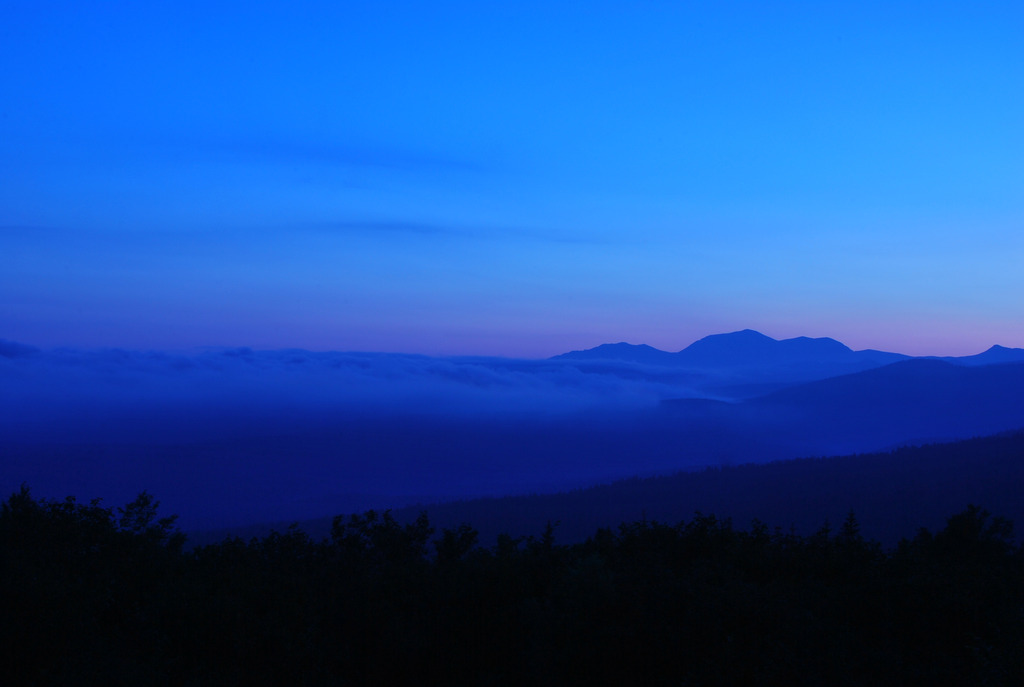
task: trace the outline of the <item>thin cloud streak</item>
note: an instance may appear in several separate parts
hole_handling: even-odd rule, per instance
[[[378,219],[374,220],[345,220],[304,225],[304,228],[322,232],[343,235],[403,235],[418,237],[482,239],[552,244],[607,246],[612,245],[642,245],[650,242],[644,239],[629,238],[619,235],[614,237],[588,233],[569,232],[564,230],[521,227],[446,224],[397,219]]]
[[[465,159],[423,149],[379,146],[353,143],[338,143],[291,140],[284,138],[261,137],[255,138],[192,139],[184,141],[184,146],[205,157],[271,162],[277,164],[312,163],[331,166],[363,168],[367,167],[421,173],[435,173],[439,171],[478,174],[488,171],[491,167],[475,160]],[[166,143],[176,149],[180,144],[172,140]]]

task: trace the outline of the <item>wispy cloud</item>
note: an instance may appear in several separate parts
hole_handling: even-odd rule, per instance
[[[216,408],[274,408],[289,415],[297,411],[312,416],[344,409],[346,413],[411,411],[432,414],[476,415],[510,411],[535,413],[572,412],[598,407],[653,407],[660,399],[684,394],[691,380],[663,369],[638,370],[636,365],[586,365],[562,361],[489,358],[440,358],[401,354],[314,352],[302,350],[254,351],[246,348],[214,350],[196,354],[183,354],[112,349],[93,351],[62,349],[43,351],[0,339],[0,403],[8,417],[53,422],[60,412],[53,404],[55,398],[73,416],[87,408],[106,407],[109,413],[134,412],[147,405]]]
[[[532,243],[582,245],[620,245],[634,242],[620,236],[613,237],[594,233],[573,232],[562,229],[552,229],[495,225],[465,224],[382,218],[363,220],[348,219],[307,225],[306,229],[342,235],[399,236],[430,238],[466,238],[496,240]]]
[[[383,219],[381,220],[347,220],[314,224],[309,227],[316,231],[339,234],[400,235],[427,237],[460,236],[478,235],[487,231],[481,230],[476,232],[444,224],[395,219]]]
[[[663,436],[633,430],[633,422],[649,416],[661,397],[678,394],[685,380],[637,374],[637,369],[590,368],[561,362],[476,358],[435,358],[416,355],[225,349],[186,354],[120,350],[46,350],[22,355],[24,347],[3,341],[0,370],[0,487],[9,493],[24,481],[48,495],[82,494],[119,500],[144,488],[158,494],[171,511],[193,513],[192,524],[298,516],[296,502],[344,494],[345,508],[401,503],[405,493],[432,500],[460,495],[558,488],[649,469],[664,462],[689,460],[665,451]]]
[[[325,141],[278,135],[273,136],[217,135],[208,134],[187,136],[151,135],[139,137],[126,136],[119,144],[136,152],[142,147],[172,155],[207,161],[243,162],[282,165],[309,164],[342,168],[378,168],[383,170],[413,172],[444,172],[478,174],[492,170],[494,166],[477,159],[416,146],[385,145],[356,141]]]

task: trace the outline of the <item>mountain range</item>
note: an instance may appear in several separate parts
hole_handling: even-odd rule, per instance
[[[750,329],[704,337],[678,352],[667,352],[644,344],[636,345],[622,342],[556,355],[552,360],[590,364],[607,361],[688,371],[705,375],[697,396],[731,399],[747,398],[764,394],[794,384],[864,371],[911,359],[936,360],[962,366],[976,366],[1024,361],[1024,348],[1011,348],[995,345],[981,354],[959,357],[915,357],[903,354],[870,349],[855,351],[835,339],[800,337],[777,340]]]
[[[910,359],[865,371],[797,384],[753,398],[731,403],[692,399],[669,399],[662,403],[667,412],[675,412],[688,423],[697,415],[704,425],[720,426],[738,434],[773,436],[781,444],[784,436],[799,437],[799,445],[788,444],[804,455],[869,451],[891,446],[986,435],[1024,426],[1024,362],[983,365],[962,365],[936,359]]]
[[[645,344],[614,343],[556,355],[551,359],[562,360],[614,360],[653,365],[719,369],[724,368],[761,368],[769,366],[797,366],[834,365],[852,372],[852,368],[866,369],[896,362],[914,357],[905,354],[868,349],[855,351],[837,340],[827,337],[812,338],[804,336],[778,340],[751,329],[706,336],[675,353],[658,349]],[[963,365],[981,365],[1024,361],[1024,348],[1010,348],[994,345],[983,353],[959,357],[923,357]]]

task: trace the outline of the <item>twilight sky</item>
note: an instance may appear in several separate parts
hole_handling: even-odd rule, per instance
[[[535,357],[624,340],[677,351],[703,335],[751,327],[774,337],[832,336],[853,347],[948,355],[975,354],[993,343],[1024,347],[1024,5],[1018,2],[371,2],[62,2],[6,0],[0,6],[0,337],[41,346],[168,348],[219,345]]]

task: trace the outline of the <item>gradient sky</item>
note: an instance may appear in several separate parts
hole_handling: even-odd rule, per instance
[[[1024,5],[1018,2],[513,2],[28,2],[5,0],[0,5],[0,337],[42,346],[187,347],[209,345],[541,356],[622,340],[676,350],[707,334],[752,327],[774,337],[831,336],[851,345],[920,354],[971,354],[996,343],[1024,347]]]

